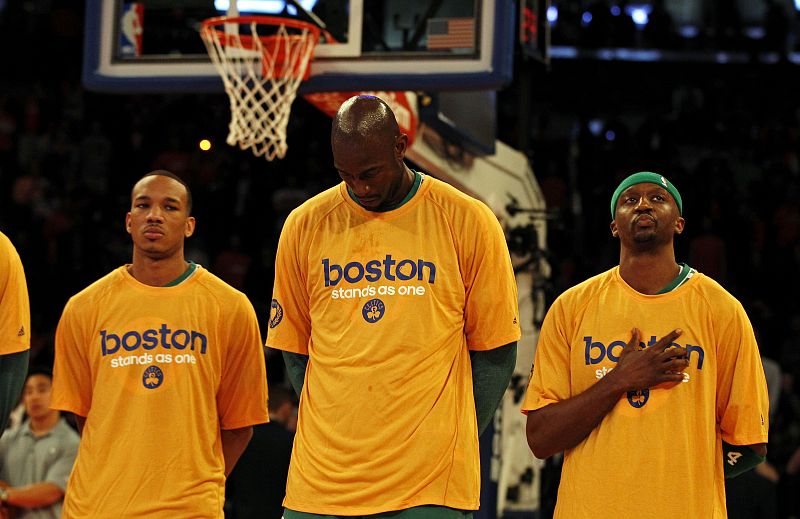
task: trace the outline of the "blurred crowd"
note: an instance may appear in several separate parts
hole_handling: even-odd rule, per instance
[[[565,0],[552,0],[548,17],[552,25],[552,43],[556,46],[573,46],[585,49],[609,48],[654,49],[665,51],[718,51],[773,52],[783,55],[798,50],[797,30],[800,19],[796,6],[791,0],[700,0],[692,2],[682,2],[667,0],[636,1],[632,0],[592,0],[580,2]]]
[[[800,105],[800,79],[794,64],[632,63],[560,60],[536,69],[531,92],[513,83],[499,95],[499,138],[512,144],[524,142],[550,210],[547,256],[554,270],[548,285],[550,300],[566,288],[616,264],[618,250],[606,222],[610,194],[620,180],[635,170],[661,171],[679,187],[685,204],[686,231],[677,241],[677,258],[717,280],[743,302],[755,328],[768,371],[772,407],[769,467],[761,476],[771,484],[778,517],[799,516],[796,494],[800,475],[800,304],[793,294],[800,291]],[[8,3],[0,14],[0,39],[7,49],[0,84],[0,227],[17,247],[27,272],[32,312],[32,364],[51,365],[55,325],[68,298],[115,267],[130,261],[130,239],[123,229],[132,184],[151,169],[167,169],[186,179],[192,187],[197,228],[186,255],[249,295],[266,333],[277,238],[287,212],[310,196],[337,182],[329,149],[330,119],[300,99],[294,104],[288,133],[289,151],[285,159],[270,163],[225,145],[229,105],[225,95],[109,95],[86,92],[80,82],[83,7],[53,0],[44,8],[37,2]],[[552,42],[601,46],[625,34],[615,30],[596,33],[570,29],[570,19],[584,12],[562,7]],[[531,126],[522,130],[515,124],[518,95],[532,96]],[[639,42],[669,40],[662,45],[680,46],[672,29],[653,37],[634,27],[630,34]],[[792,50],[792,14],[786,9],[785,28],[775,20],[781,49]],[[270,383],[285,382],[280,356],[267,360]],[[591,20],[599,32],[608,4],[602,0],[581,7],[598,10]],[[715,34],[729,34],[736,21],[722,23]],[[653,21],[664,3],[655,0],[650,16]],[[200,138],[212,141],[209,152],[198,149]]]

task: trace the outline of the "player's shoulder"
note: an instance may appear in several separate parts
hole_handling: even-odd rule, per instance
[[[430,182],[430,186],[425,192],[425,196],[433,203],[439,206],[445,213],[454,218],[462,219],[466,222],[473,221],[489,221],[496,222],[497,218],[491,208],[484,202],[460,190],[454,186],[444,181],[426,175],[424,182]]]
[[[444,181],[428,175],[424,176],[424,182],[430,182],[429,196],[432,200],[444,203],[457,204],[470,207],[475,206],[479,207],[485,205],[482,201],[460,190],[454,186]]]
[[[200,265],[197,265],[195,274],[196,278],[193,280],[198,286],[220,298],[227,299],[237,299],[243,295],[243,293],[229,284],[213,273]]]
[[[590,300],[602,293],[610,287],[614,281],[614,272],[616,267],[595,275],[567,289],[556,299],[562,303],[585,302]]]
[[[13,257],[18,257],[17,251],[15,247],[9,238],[4,234],[0,231],[0,259],[6,258],[9,259]]]
[[[341,193],[341,183],[325,190],[310,198],[291,211],[286,223],[291,222],[297,225],[301,225],[307,222],[317,222],[321,218],[340,207],[344,202]]]
[[[229,284],[211,272],[199,265],[196,266],[195,279],[189,281],[196,285],[197,289],[206,292],[204,300],[214,301],[214,302],[224,308],[244,303],[249,304],[249,300],[244,293]]]
[[[75,308],[89,308],[101,302],[106,298],[118,292],[118,289],[125,283],[123,270],[127,266],[121,266],[95,281],[79,292],[71,297],[68,306]]]
[[[740,301],[723,287],[722,285],[712,278],[697,271],[686,284],[687,294],[691,297],[697,297],[703,299],[712,308],[718,311],[723,311],[727,309],[733,310],[737,310],[742,307]]]
[[[0,247],[5,248],[14,248],[12,243],[10,239],[1,231],[0,232]]]
[[[610,286],[614,279],[614,271],[619,267],[615,267],[588,278],[573,286],[564,291],[561,297],[568,298],[583,298],[590,297],[601,292]]]

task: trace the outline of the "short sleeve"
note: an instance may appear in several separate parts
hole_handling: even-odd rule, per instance
[[[307,355],[311,328],[309,296],[306,286],[306,260],[300,252],[300,233],[298,227],[298,218],[296,213],[292,213],[287,220],[281,233],[276,256],[275,275],[266,344],[272,348]]]
[[[476,218],[465,220],[476,224],[466,226],[459,235],[462,243],[461,260],[462,275],[465,287],[465,332],[468,348],[474,350],[487,350],[499,347],[518,340],[521,335],[518,312],[517,288],[510,256],[503,231],[497,218],[485,204],[477,202]]]
[[[30,312],[27,285],[23,267],[17,251],[5,235],[0,234],[0,355],[10,354],[28,350],[30,346]]]
[[[92,404],[93,378],[87,357],[88,339],[83,336],[73,300],[70,300],[66,305],[57,327],[55,339],[55,355],[53,371],[53,385],[51,403],[52,408],[71,412],[83,417],[87,417]]]
[[[717,344],[718,377],[717,384],[717,418],[721,431],[723,440],[733,445],[748,445],[767,442],[768,438],[769,401],[765,375],[753,330],[748,318],[740,303],[736,302],[736,308],[729,321],[720,322],[721,341]]]
[[[557,299],[548,312],[542,325],[539,336],[529,383],[522,406],[523,413],[540,409],[550,404],[564,400],[571,396],[570,375],[570,349],[563,323],[563,309],[561,301]]]
[[[226,321],[229,328],[227,349],[223,363],[223,370],[217,397],[217,405],[222,429],[235,429],[268,421],[267,406],[268,395],[264,354],[258,322],[253,307],[242,293],[238,306],[231,310],[233,314]]]

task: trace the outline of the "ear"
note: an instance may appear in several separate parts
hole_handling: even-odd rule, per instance
[[[401,133],[396,139],[394,147],[395,160],[402,161],[406,152],[408,148],[408,135]]]
[[[195,226],[196,222],[194,217],[188,217],[186,221],[186,225],[184,234],[186,238],[190,237],[194,234]]]
[[[611,233],[614,238],[618,237],[618,231],[616,222],[615,220],[610,223],[610,225]]]
[[[125,225],[126,231],[130,234],[132,233],[131,224],[131,214],[129,211],[126,215],[125,221]]]
[[[676,220],[675,225],[675,234],[680,234],[683,232],[685,225],[685,219],[679,216]]]

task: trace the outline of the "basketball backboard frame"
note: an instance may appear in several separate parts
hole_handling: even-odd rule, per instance
[[[397,90],[461,90],[498,89],[510,81],[513,75],[513,57],[516,15],[512,0],[474,0],[479,15],[475,53],[450,56],[395,56],[365,57],[361,55],[361,29],[363,22],[364,0],[350,0],[347,43],[319,46],[312,64],[311,77],[300,87],[300,93],[331,91],[388,89]],[[176,59],[170,56],[139,60],[121,59],[114,55],[119,35],[115,22],[120,16],[120,0],[86,0],[86,28],[84,50],[83,81],[88,90],[117,93],[173,92],[223,92],[222,82],[207,56]]]

